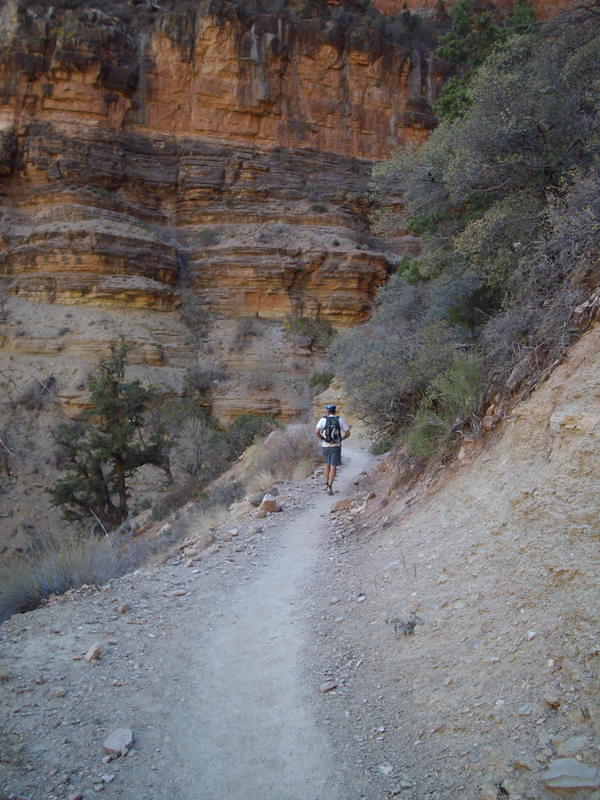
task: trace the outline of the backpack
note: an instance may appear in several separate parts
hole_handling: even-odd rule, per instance
[[[338,416],[327,416],[325,419],[325,426],[322,431],[322,439],[329,444],[337,444],[341,443],[342,438],[340,425]]]

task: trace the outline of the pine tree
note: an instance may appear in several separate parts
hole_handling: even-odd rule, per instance
[[[164,470],[170,480],[169,449],[172,443],[161,424],[156,426],[144,442],[145,413],[156,396],[155,389],[145,387],[137,380],[126,382],[124,378],[127,352],[126,344],[121,343],[107,359],[101,361],[96,371],[89,375],[86,383],[89,394],[90,405],[76,422],[59,426],[57,438],[65,450],[68,467],[66,474],[47,490],[53,498],[53,504],[61,507],[64,518],[72,522],[94,518],[108,528],[120,525],[128,516],[129,480],[138,468],[146,464],[151,464]]]

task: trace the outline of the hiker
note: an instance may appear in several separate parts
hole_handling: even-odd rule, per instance
[[[341,463],[341,454],[342,440],[350,437],[350,428],[341,416],[336,416],[336,406],[330,403],[326,408],[327,415],[320,418],[314,431],[321,441],[323,454],[325,462],[324,476],[325,480],[325,489],[329,495],[333,495],[332,485],[336,475],[337,468]]]

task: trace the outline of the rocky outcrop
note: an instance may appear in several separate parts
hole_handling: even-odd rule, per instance
[[[363,196],[372,161],[403,141],[421,138],[434,123],[429,106],[434,85],[426,41],[402,31],[390,43],[368,25],[351,30],[352,19],[294,18],[288,14],[251,14],[217,3],[131,22],[97,9],[65,10],[8,3],[1,20],[6,44],[0,64],[2,137],[0,151],[7,203],[2,220],[3,251],[0,266],[7,292],[35,302],[124,306],[160,311],[176,309],[187,286],[198,287],[200,300],[220,311],[281,316],[301,308],[342,324],[361,319],[388,271],[385,256],[359,241],[366,224]],[[260,223],[278,226],[250,243],[244,227]]]

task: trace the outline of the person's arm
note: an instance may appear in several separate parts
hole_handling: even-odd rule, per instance
[[[315,429],[315,433],[318,439],[322,441],[321,431],[322,433],[323,426],[321,426],[321,420],[319,420]]]
[[[340,419],[340,426],[342,429],[342,439],[348,439],[351,434],[351,430],[347,423],[346,424],[345,420]]]

